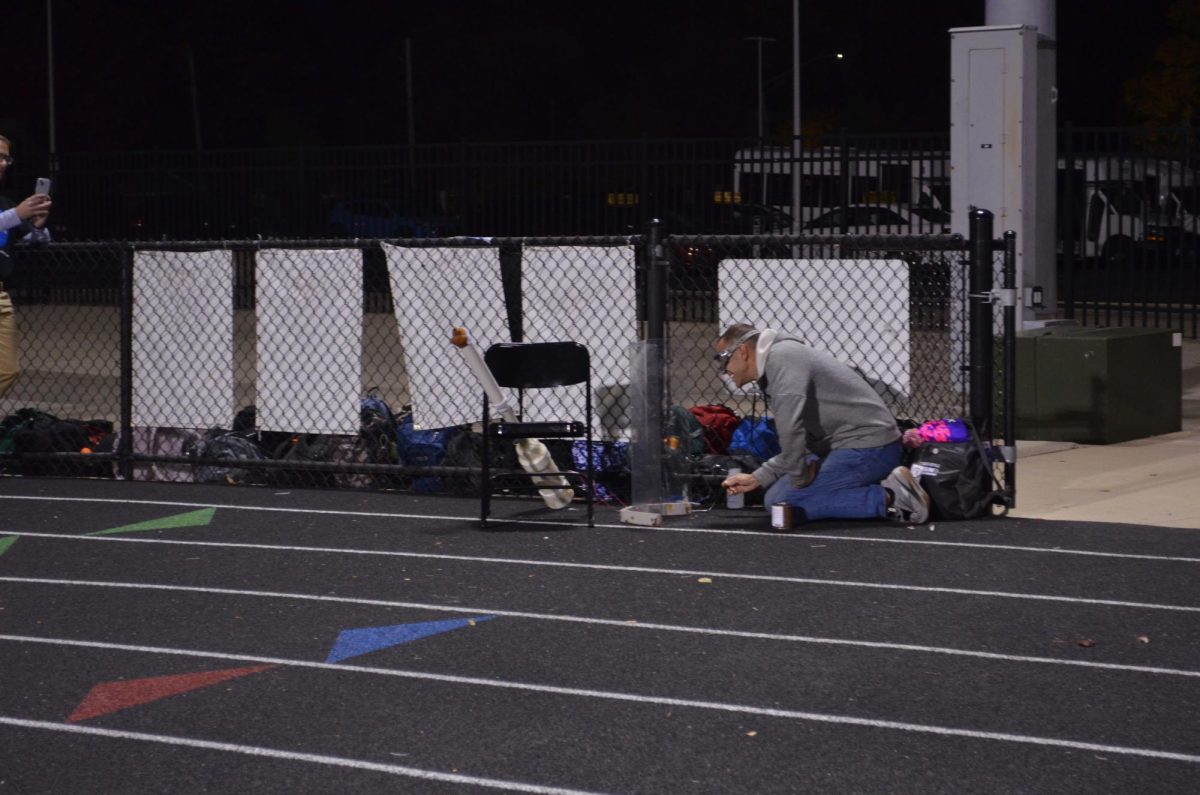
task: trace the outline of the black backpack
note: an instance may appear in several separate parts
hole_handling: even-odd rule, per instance
[[[286,438],[276,449],[273,458],[284,461],[300,463],[320,462],[333,464],[338,448],[336,437],[323,434],[295,434]],[[283,468],[273,470],[271,481],[272,485],[307,487],[328,487],[336,484],[333,472]]]
[[[998,491],[990,457],[975,431],[970,428],[971,438],[965,442],[929,442],[917,449],[910,469],[930,498],[932,519],[963,520],[989,515]]]
[[[184,445],[184,454],[190,457],[219,459],[232,462],[264,460],[266,456],[256,443],[240,432],[212,429],[201,439]],[[225,482],[231,485],[247,483],[262,483],[265,479],[260,469],[218,465],[196,465],[194,472],[195,483]]]
[[[82,453],[95,451],[112,432],[113,424],[106,420],[80,420],[62,419],[37,409],[23,408],[6,417],[0,427],[0,436],[10,443],[12,452],[18,457],[29,454]],[[82,461],[57,461],[50,459],[21,461],[21,473],[33,476],[62,476],[111,477],[111,470],[107,465]]]

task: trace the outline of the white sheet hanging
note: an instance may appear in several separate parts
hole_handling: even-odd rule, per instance
[[[363,322],[362,255],[359,249],[322,250],[267,249],[257,254],[257,417],[259,430],[335,434],[358,434],[362,378],[362,328]]]
[[[522,251],[522,281],[525,340],[530,341],[576,341],[588,346],[591,356],[593,389],[595,393],[594,420],[598,421],[596,432],[601,439],[623,435],[628,426],[628,401],[622,396],[629,382],[629,349],[637,340],[635,252],[632,246],[527,246]],[[542,406],[550,418],[570,417],[569,408],[578,398],[566,389],[562,402]],[[605,341],[602,347],[591,343],[596,339]]]
[[[154,426],[188,428],[228,427],[234,414],[233,347],[233,297],[232,254],[228,251],[137,251],[134,258],[133,287],[134,296],[132,342],[133,388],[132,421],[137,428]]]
[[[481,352],[493,343],[510,341],[502,285],[499,252],[495,247],[404,247],[384,244],[397,324],[399,328],[413,408],[414,425],[419,428],[439,428],[479,421],[482,409],[482,388],[450,341],[452,328],[464,326]]]

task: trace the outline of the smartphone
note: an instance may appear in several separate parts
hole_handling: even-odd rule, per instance
[[[50,195],[52,183],[50,178],[41,177],[36,180],[35,194],[39,194]]]

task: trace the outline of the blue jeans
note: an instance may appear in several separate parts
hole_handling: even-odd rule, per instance
[[[767,489],[764,499],[766,507],[782,502],[802,508],[807,520],[829,519],[881,518],[886,515],[886,494],[880,482],[899,464],[902,444],[898,441],[882,447],[833,450],[821,463],[817,476],[806,487],[794,487],[791,475],[780,478]]]

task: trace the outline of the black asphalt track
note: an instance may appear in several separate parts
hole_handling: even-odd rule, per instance
[[[480,531],[475,500],[393,494],[0,478],[0,793],[383,792],[1195,792],[1200,773],[1200,531],[1129,525],[994,519],[915,526],[870,522],[821,522],[789,534],[769,533],[761,510],[701,512],[654,529],[621,525],[614,509],[600,508],[595,529],[583,527],[583,510],[550,513],[529,502],[499,502],[495,511],[512,522]]]

